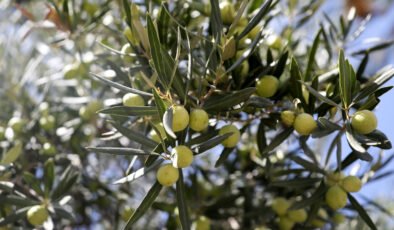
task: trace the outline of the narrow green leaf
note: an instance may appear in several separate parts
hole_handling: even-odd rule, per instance
[[[0,226],[5,226],[5,225],[13,223],[26,217],[26,214],[30,207],[26,207],[19,209],[13,212],[9,215],[5,217],[1,218],[0,219]]]
[[[23,206],[23,207],[36,205],[41,203],[39,202],[41,201],[34,200],[30,198],[13,195],[0,195],[0,203],[3,204],[8,204],[18,206]]]
[[[179,178],[177,182],[176,183],[176,192],[177,204],[179,211],[179,216],[182,228],[183,229],[185,230],[190,229],[190,220],[188,210],[187,200],[186,195],[185,186],[184,182],[182,169],[178,169],[179,173]]]
[[[124,183],[133,181],[143,176],[147,173],[151,171],[156,168],[164,161],[163,159],[159,159],[150,165],[151,166],[141,168],[130,174],[113,182],[113,184],[122,184]]]
[[[216,111],[216,112],[231,110],[232,107],[240,104],[248,100],[253,93],[257,90],[253,87],[249,88],[246,88],[239,91],[225,93],[219,94],[214,94],[209,97],[205,102],[204,106],[202,107],[207,111],[212,112]]]
[[[304,168],[311,172],[317,172],[323,174],[325,174],[325,172],[324,170],[320,168],[312,162],[306,160],[300,157],[296,156],[291,156],[290,159],[294,161],[296,163],[300,165]]]
[[[306,67],[305,75],[304,79],[306,82],[311,81],[312,77],[312,72],[313,66],[315,62],[316,55],[319,44],[320,38],[321,32],[322,34],[322,29],[320,29],[315,37],[313,44],[309,53],[307,68]]]
[[[163,120],[163,125],[166,132],[169,136],[175,139],[177,138],[177,137],[172,128],[173,126],[173,108],[171,107],[167,109],[168,110],[164,113]]]
[[[185,94],[185,89],[184,84],[180,75],[178,74],[177,67],[174,60],[166,50],[162,46],[159,39],[158,34],[152,20],[150,16],[147,17],[147,27],[148,31],[149,43],[151,47],[151,53],[154,66],[157,73],[160,81],[163,85],[166,91],[168,91],[171,84],[171,79],[173,75],[174,77],[172,86],[175,90],[180,98],[184,98]]]
[[[127,222],[123,229],[131,229],[134,223],[135,223],[143,216],[153,203],[159,194],[163,187],[160,183],[156,181],[149,191],[133,214]]]
[[[95,78],[96,78],[106,84],[110,86],[120,90],[126,93],[132,93],[137,94],[143,96],[152,96],[152,94],[142,91],[124,86],[124,85],[111,81],[105,78],[93,73],[90,73],[90,77],[91,76]]]
[[[38,194],[42,196],[44,195],[44,191],[42,190],[40,181],[32,174],[28,172],[24,171],[26,172],[23,172],[23,178],[26,183]]]
[[[86,149],[97,153],[101,153],[117,155],[124,155],[128,156],[137,155],[160,155],[157,153],[151,152],[140,149],[131,148],[117,147],[87,147]]]
[[[301,188],[313,186],[318,182],[319,182],[323,179],[319,178],[299,178],[295,179],[280,181],[272,181],[270,184],[270,186],[276,187],[295,188]]]
[[[353,208],[357,211],[360,216],[365,222],[372,230],[377,230],[377,228],[372,220],[368,214],[365,210],[352,195],[348,193],[348,198]]]
[[[377,77],[370,79],[368,83],[361,89],[358,95],[354,98],[354,102],[356,103],[361,100],[370,95],[374,92],[382,85],[392,78],[394,75],[394,68],[390,68],[377,75]]]
[[[293,132],[293,128],[286,128],[272,139],[272,140],[268,145],[263,151],[262,154],[266,154],[272,151],[273,150],[285,141]]]
[[[262,153],[267,146],[267,141],[266,137],[265,126],[264,122],[260,121],[257,132],[256,139],[257,144],[259,152]]]
[[[307,104],[304,97],[303,97],[301,80],[302,80],[300,69],[297,62],[295,58],[293,57],[291,61],[290,70],[290,92],[293,97],[294,98],[298,98],[301,102],[304,109],[308,108],[307,107]]]
[[[349,60],[345,60],[344,52],[345,51],[341,50],[339,56],[339,78],[340,92],[343,105],[344,109],[348,109],[350,104],[352,101],[352,97],[354,86],[356,80],[355,77],[355,73],[352,67],[348,61]]]
[[[361,153],[365,153],[367,152],[365,148],[361,146],[361,145],[354,136],[354,133],[349,122],[347,122],[346,125],[346,134],[347,140],[351,148],[355,151]]]
[[[212,34],[216,41],[217,39],[220,44],[220,40],[223,29],[223,25],[222,21],[221,16],[219,5],[219,1],[217,0],[210,0],[211,11],[210,20],[210,25],[212,28]]]
[[[157,143],[141,133],[133,130],[134,129],[129,129],[115,122],[111,122],[111,123],[117,131],[129,139],[129,140],[134,141],[141,144],[144,148],[146,148],[150,150],[154,149],[158,145]]]
[[[303,199],[304,200],[294,202],[290,208],[291,210],[295,210],[308,207],[315,203],[317,203],[322,200],[324,199],[324,195],[328,189],[322,181],[319,186],[313,193],[310,197]]]
[[[126,16],[126,23],[127,23],[130,28],[131,26],[131,11],[129,1],[125,0],[123,0],[123,9]]]
[[[159,95],[155,89],[151,91],[153,91],[153,92],[155,104],[157,108],[158,113],[161,121],[163,120],[163,116],[166,110],[167,110],[166,106],[164,102]]]
[[[213,137],[213,138],[206,141],[197,145],[192,146],[193,151],[194,151],[198,154],[200,154],[218,145],[223,141],[233,134],[234,133],[226,133],[226,134]]]
[[[257,14],[254,16],[245,28],[237,38],[239,40],[249,33],[254,27],[258,25],[265,15],[268,13],[271,6],[272,0],[269,0],[264,2],[261,7]]]
[[[232,153],[234,149],[235,148],[224,148],[215,164],[215,167],[218,167],[224,163],[227,159],[231,152]]]
[[[47,160],[44,165],[44,174],[45,192],[45,196],[48,197],[49,197],[50,192],[52,189],[55,178],[55,167],[53,158],[51,158]]]
[[[15,145],[4,154],[2,159],[0,163],[3,164],[10,164],[14,162],[14,161],[18,159],[18,158],[22,152],[23,145],[22,142],[17,142]]]
[[[68,166],[64,172],[62,174],[60,178],[59,184],[55,187],[51,194],[51,198],[52,200],[56,200],[60,198],[66,194],[76,182],[79,176],[78,172],[75,170],[74,170],[72,166]]]
[[[382,149],[391,149],[392,147],[392,145],[390,141],[386,135],[382,132],[378,130],[374,130],[374,131],[368,134],[361,136],[362,139],[361,139],[357,136],[356,138],[362,143],[360,144],[365,144],[365,145],[378,147]]]
[[[341,109],[341,107],[336,103],[330,99],[322,95],[317,91],[309,85],[307,83],[300,81],[300,83],[301,83],[307,88],[309,92],[313,94],[315,97],[324,102],[328,104]]]
[[[289,52],[287,51],[281,55],[275,67],[275,69],[272,75],[277,77],[278,78],[282,75],[285,70],[287,63]]]
[[[117,116],[127,117],[132,116],[156,116],[158,115],[157,108],[153,106],[140,106],[136,107],[120,106],[114,106],[112,107],[100,110],[97,112],[99,113]]]

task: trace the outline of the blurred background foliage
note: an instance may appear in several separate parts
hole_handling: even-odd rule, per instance
[[[185,194],[191,221],[195,223],[202,216],[210,219],[212,229],[277,229],[277,219],[271,207],[272,200],[277,197],[297,197],[298,205],[319,214],[323,229],[367,229],[368,213],[378,229],[391,229],[393,209],[391,197],[378,198],[373,196],[354,195],[364,208],[347,205],[341,213],[347,217],[346,222],[337,226],[333,218],[336,213],[325,206],[321,198],[307,199],[321,191],[326,173],[337,169],[341,163],[347,174],[357,175],[365,183],[377,181],[393,174],[386,168],[394,157],[380,151],[372,156],[368,153],[346,157],[358,143],[349,143],[340,135],[327,135],[339,129],[328,119],[340,120],[345,119],[325,102],[325,98],[341,104],[339,83],[334,76],[339,76],[338,63],[339,53],[363,28],[355,22],[360,19],[344,10],[344,17],[334,18],[318,10],[325,5],[325,1],[233,1],[236,10],[244,8],[246,13],[234,24],[234,17],[223,14],[219,18],[211,1],[135,1],[134,6],[127,1],[4,1],[0,2],[0,107],[0,131],[2,159],[0,165],[0,226],[6,229],[29,229],[33,227],[26,219],[26,213],[32,205],[46,204],[51,216],[42,227],[49,229],[122,229],[155,182],[155,173],[146,173],[143,178],[124,183],[132,172],[143,173],[145,157],[101,154],[85,147],[100,146],[119,146],[125,148],[144,149],[144,144],[133,141],[139,133],[148,138],[157,118],[146,116],[137,116],[128,110],[109,110],[95,113],[103,108],[120,108],[125,91],[131,88],[150,94],[160,84],[161,98],[167,104],[189,101],[187,107],[196,106],[204,96],[220,92],[202,105],[216,121],[195,143],[208,145],[206,141],[217,136],[216,123],[220,125],[230,120],[236,124],[244,134],[236,149],[216,147],[201,155],[193,166],[185,171]],[[179,210],[178,189],[170,188],[161,192],[148,211],[137,222],[134,229],[175,229],[185,227],[184,210]],[[286,109],[301,109],[324,118],[318,125],[327,125],[313,136],[326,138],[312,140],[293,134],[293,130],[278,123],[280,112]],[[152,60],[152,31],[157,31],[159,42],[174,60],[183,83],[168,90],[156,73],[157,60]],[[356,55],[361,64],[354,67],[360,89],[374,75],[380,86],[392,76],[392,69],[387,68],[373,74],[365,73],[370,54],[388,48],[392,41],[380,41],[375,46],[359,49],[351,54],[346,52],[350,59]],[[282,86],[271,100],[251,95],[256,79],[268,74],[278,77]],[[382,87],[371,92],[355,104],[356,108],[372,109],[379,104],[379,97],[388,91],[390,87]],[[384,149],[392,146],[384,145],[385,134],[377,134],[375,146]],[[299,73],[312,89],[292,80]],[[226,104],[220,99],[226,96],[231,100],[239,99],[238,103]],[[308,224],[297,224],[296,229],[310,229],[317,228]],[[148,95],[148,107],[158,106],[155,99]],[[362,165],[350,166],[359,158],[370,161]],[[334,151],[335,147],[343,152],[341,159],[337,160]],[[147,29],[150,16],[155,22],[155,28]],[[193,70],[189,69],[189,56],[193,56]],[[143,139],[145,144],[157,148],[155,143]],[[295,85],[303,89],[299,92],[290,92]],[[367,217],[358,217],[364,209],[368,211]],[[322,82],[311,81],[316,76],[322,76]],[[182,95],[182,89],[189,89],[190,94]],[[313,90],[323,93],[324,98],[319,97]],[[300,101],[294,104],[292,98],[298,97]],[[246,106],[230,108],[244,102]],[[166,61],[167,55],[162,54],[161,59]],[[234,96],[230,92],[243,92]]]

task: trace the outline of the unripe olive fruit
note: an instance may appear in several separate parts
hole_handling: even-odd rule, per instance
[[[131,54],[133,51],[129,43],[126,43],[121,49],[121,53],[123,54],[122,57],[124,61],[130,63],[134,61],[133,57],[127,54]]]
[[[55,127],[55,119],[52,115],[48,115],[48,116],[41,117],[39,120],[40,127],[46,131],[50,131],[54,129]]]
[[[337,210],[346,206],[347,200],[347,194],[340,186],[336,185],[335,185],[331,187],[330,187],[326,193],[325,198],[327,205],[333,209],[333,210]]]
[[[173,165],[176,168],[184,168],[189,166],[193,161],[194,156],[192,151],[191,151],[189,147],[183,145],[179,145],[172,149],[171,154]]]
[[[49,115],[49,104],[46,102],[42,102],[41,104],[40,102],[38,109],[41,114],[41,115],[45,116]]]
[[[339,224],[343,223],[345,220],[346,219],[344,215],[340,213],[336,213],[334,214],[332,219],[334,223]]]
[[[329,186],[333,186],[336,185],[342,181],[342,179],[346,176],[341,172],[331,172],[327,174],[326,178],[326,182]]]
[[[5,128],[1,126],[0,127],[0,141],[5,139]]]
[[[160,124],[156,125],[156,128],[159,132],[162,139],[165,139],[166,137],[166,133],[164,127],[162,123],[158,123]],[[155,129],[152,129],[149,134],[150,134],[151,138],[156,142],[161,142],[161,140],[158,134],[157,134]]]
[[[226,0],[227,1],[223,1],[220,5],[220,10],[222,22],[227,25],[230,25],[233,21],[235,17],[235,10],[234,5],[230,2]]]
[[[295,118],[296,117],[294,112],[289,110],[286,110],[281,112],[281,120],[284,125],[288,127],[294,126],[293,125]]]
[[[353,129],[357,132],[361,134],[368,134],[375,130],[377,127],[377,119],[374,113],[368,110],[361,110],[353,114],[351,121],[351,125]]]
[[[132,216],[135,211],[134,209],[128,206],[124,208],[121,214],[121,216],[122,220],[126,222],[127,221],[128,221],[131,216]]]
[[[219,131],[219,135],[223,135],[227,133],[232,133],[229,137],[222,141],[222,144],[224,147],[231,148],[236,146],[240,139],[241,134],[237,127],[233,125],[224,125]]]
[[[340,183],[343,189],[348,192],[358,192],[360,190],[362,186],[362,182],[361,181],[358,177],[354,176],[347,176]]]
[[[123,101],[123,105],[126,106],[130,107],[137,106],[144,106],[145,104],[144,99],[140,95],[132,93],[128,93],[124,95],[122,101]]]
[[[235,56],[236,52],[236,43],[234,38],[233,36],[231,37],[225,41],[225,43],[222,48],[222,60],[224,61],[229,59]]]
[[[271,207],[274,211],[277,214],[281,216],[286,214],[291,205],[290,201],[284,198],[275,198],[272,203]]]
[[[279,224],[278,222],[279,228],[281,230],[289,230],[293,229],[293,228],[295,224],[295,222],[288,217],[284,216],[281,216],[279,219]]]
[[[130,28],[131,27],[126,27],[123,31],[124,36],[128,39],[126,40],[133,41],[134,41],[134,37],[132,32]]]
[[[256,84],[256,94],[260,96],[266,98],[272,97],[277,91],[279,86],[279,80],[275,77],[270,75],[266,75],[259,79]]]
[[[82,63],[76,62],[75,63],[69,64],[64,67],[63,72],[64,79],[72,79],[83,76],[85,73],[83,65],[80,64]]]
[[[189,123],[190,128],[195,131],[197,132],[205,130],[208,127],[209,117],[206,111],[202,109],[193,109],[190,114]]]
[[[189,116],[188,112],[183,106],[177,105],[175,106],[173,106],[173,114],[172,125],[172,129],[174,132],[178,132],[183,130],[188,126],[189,122]]]
[[[192,230],[209,230],[211,229],[210,224],[210,219],[208,219],[208,218],[204,216],[200,216],[192,225]]]
[[[301,135],[308,135],[312,133],[317,127],[317,124],[312,115],[305,113],[300,113],[302,114],[297,115],[294,121],[293,126],[296,131]]]
[[[290,219],[294,221],[294,222],[301,223],[305,221],[306,221],[307,217],[307,213],[305,209],[298,209],[296,210],[292,210],[288,211],[287,215]]]
[[[23,129],[25,124],[24,120],[18,117],[14,117],[12,118],[8,121],[8,125],[15,133],[19,133],[22,132]]]
[[[82,106],[79,110],[79,116],[84,120],[90,120],[93,115],[93,114],[89,112],[86,106]]]
[[[322,228],[326,223],[327,222],[323,221],[328,218],[328,214],[327,213],[324,209],[320,208],[318,212],[317,217],[311,221],[311,225],[318,228]],[[322,220],[323,218],[324,220]]]
[[[103,106],[102,102],[101,102],[97,100],[94,100],[90,102],[87,106],[87,108],[91,114],[94,114],[92,115],[96,114],[96,112],[103,108]]]
[[[278,50],[281,49],[282,45],[282,40],[279,36],[275,35],[271,35],[266,39],[266,43],[270,48]]]
[[[43,144],[43,153],[46,155],[51,155],[51,156],[56,154],[56,149],[51,143],[47,142]]]
[[[34,205],[36,206],[32,206],[27,212],[27,219],[30,224],[34,226],[38,226],[43,224],[47,219],[49,215],[49,214],[45,206],[41,205]]]
[[[170,164],[166,164],[162,166],[161,166],[157,172],[156,176],[159,183],[164,186],[170,186],[174,184],[179,178],[179,172],[177,168],[175,168]]]

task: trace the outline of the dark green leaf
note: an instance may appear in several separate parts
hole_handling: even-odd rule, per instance
[[[131,229],[134,223],[136,222],[143,216],[153,203],[159,194],[163,187],[160,183],[156,181],[149,191],[133,214],[127,222],[124,228],[122,229]]]
[[[245,28],[237,38],[239,40],[249,33],[262,19],[269,11],[269,10],[271,6],[272,0],[268,0],[264,2],[261,7],[257,14],[254,16]]]
[[[275,148],[281,144],[292,134],[293,130],[293,128],[286,128],[272,139],[272,140],[268,145],[263,151],[262,154],[265,154],[270,152],[275,149]]]
[[[156,148],[156,147],[158,144],[141,133],[133,130],[134,129],[129,129],[115,122],[112,122],[112,124],[117,131],[126,137],[131,141],[134,141],[141,144],[144,148],[151,149],[149,150]]]
[[[173,109],[171,106],[170,109],[169,107],[165,113],[164,112],[163,119],[163,125],[166,132],[169,136],[175,139],[177,138],[177,137],[172,128],[173,126]]]
[[[337,103],[336,103],[330,99],[326,97],[325,97],[322,95],[317,91],[306,83],[301,81],[300,82],[304,85],[305,85],[309,92],[313,94],[315,97],[324,102],[335,107],[341,108],[340,107]]]
[[[309,53],[307,68],[306,67],[305,75],[304,79],[306,82],[311,81],[312,77],[312,71],[313,65],[315,62],[316,55],[319,44],[320,38],[320,36],[322,32],[322,30],[320,29],[315,37],[313,44]]]
[[[72,166],[68,166],[61,176],[60,179],[59,183],[52,192],[51,196],[52,200],[56,200],[60,198],[66,194],[76,182],[79,176],[78,173]]]
[[[219,94],[214,94],[206,100],[206,101],[203,107],[206,111],[212,112],[216,111],[217,112],[231,110],[232,107],[240,104],[248,100],[253,93],[257,90],[253,87],[254,88],[246,88],[239,91],[225,93]]]
[[[99,113],[117,116],[127,117],[132,116],[153,116],[158,115],[157,108],[153,106],[140,106],[136,107],[120,106],[115,106],[113,107],[112,107],[100,110],[97,112]]]
[[[297,63],[295,58],[293,57],[291,62],[290,71],[290,91],[291,95],[295,98],[297,98],[302,102],[302,106],[304,107],[305,110],[307,104],[303,96],[302,89],[301,79],[302,80],[300,69]]]
[[[313,185],[322,180],[321,178],[299,178],[297,179],[288,180],[280,181],[272,181],[270,184],[270,186],[276,187],[295,188],[300,188],[313,186]]]
[[[224,148],[215,164],[215,167],[218,167],[224,163],[227,159],[231,152],[232,153],[234,149],[235,148]]]
[[[9,215],[5,217],[1,218],[0,219],[0,226],[4,226],[11,223],[15,222],[26,217],[26,214],[30,207],[26,207],[19,209],[13,212]]]
[[[365,222],[372,230],[377,230],[377,228],[368,214],[365,210],[352,195],[348,193],[348,198],[353,208],[357,211],[360,216]]]
[[[389,80],[394,76],[394,68],[390,68],[384,71],[375,78],[370,79],[368,83],[362,88],[359,94],[355,97],[354,101],[355,103],[366,97],[370,95],[374,92],[382,85]]]
[[[45,162],[44,169],[44,174],[45,192],[45,196],[48,197],[52,189],[55,178],[55,169],[54,162],[52,158],[50,158]]]
[[[210,0],[211,11],[210,20],[210,25],[212,28],[212,34],[215,39],[216,40],[220,40],[217,42],[221,43],[220,42],[221,35],[223,30],[223,25],[221,17],[221,14],[219,6],[219,1],[217,0]]]
[[[291,156],[290,159],[294,161],[296,163],[300,165],[306,169],[311,172],[317,172],[323,174],[325,174],[325,172],[324,170],[320,168],[312,162],[306,160],[300,157],[296,156]]]
[[[354,133],[349,122],[347,122],[346,125],[346,134],[347,140],[351,148],[355,151],[361,153],[365,153],[367,152],[365,148],[361,146],[361,145],[357,140],[354,135]]]
[[[3,204],[9,204],[17,206],[23,206],[23,207],[27,206],[31,206],[35,205],[40,204],[40,201],[34,200],[30,198],[23,197],[14,195],[0,195],[0,203]]]
[[[183,229],[185,230],[190,229],[190,220],[188,210],[186,193],[182,169],[178,169],[179,173],[179,178],[177,182],[176,183],[176,191],[177,203],[179,211],[179,216],[182,228]]]
[[[285,70],[287,64],[288,56],[289,52],[287,50],[285,53],[280,56],[280,57],[273,73],[273,76],[277,76],[275,77],[279,78]]]
[[[150,16],[147,16],[147,24],[149,41],[151,49],[151,53],[153,61],[153,63],[159,79],[165,88],[167,92],[171,84],[175,90],[178,93],[179,97],[183,99],[185,95],[185,89],[184,84],[181,77],[177,71],[177,67],[174,60],[167,51],[163,47],[160,43],[160,41],[155,27]],[[173,76],[174,76],[172,85],[171,80]]]
[[[160,155],[157,153],[151,152],[140,149],[131,148],[117,147],[87,147],[88,150],[91,151],[98,153],[112,154],[115,155],[124,155],[128,156],[137,155]]]
[[[44,195],[44,193],[41,187],[41,183],[40,182],[34,175],[28,172],[23,172],[23,178],[26,183],[38,194],[42,196]]]
[[[143,176],[154,169],[164,161],[165,160],[160,159],[149,165],[151,166],[141,168],[134,172],[122,178],[117,180],[118,181],[113,182],[113,184],[122,184],[124,183],[133,181]]]
[[[197,145],[193,146],[192,147],[193,151],[194,151],[198,154],[200,154],[218,145],[223,141],[233,134],[234,133],[226,133],[226,134],[213,137],[213,138],[206,141]]]
[[[98,79],[99,80],[110,86],[120,90],[126,93],[132,93],[137,94],[143,96],[152,96],[152,94],[135,89],[127,87],[123,85],[109,80],[96,74],[92,73],[90,73],[90,77],[91,76]]]
[[[290,209],[293,210],[295,210],[308,207],[315,203],[317,203],[322,200],[324,199],[324,195],[328,189],[322,181],[319,186],[313,193],[311,196],[300,201],[297,201],[293,203]]]
[[[355,74],[353,69],[347,60],[345,60],[344,53],[343,49],[340,51],[339,60],[339,81],[341,97],[344,108],[347,109],[352,101],[352,95],[355,82]]]

